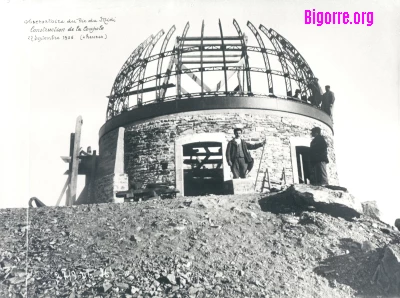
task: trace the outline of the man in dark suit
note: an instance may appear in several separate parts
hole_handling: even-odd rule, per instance
[[[326,92],[323,94],[322,99],[321,109],[327,113],[328,115],[332,117],[332,113],[333,105],[335,101],[335,97],[333,92],[331,90],[330,92],[330,87],[328,84],[325,88]]]
[[[228,144],[226,152],[226,156],[228,164],[231,168],[233,175],[233,179],[241,178],[245,178],[248,173],[252,169],[254,161],[250,154],[249,150],[257,149],[265,144],[265,140],[262,142],[254,144],[250,144],[241,139],[242,133],[242,129],[236,128],[234,131],[235,138],[232,139]]]
[[[313,138],[310,145],[310,161],[312,169],[313,177],[312,181],[311,181],[313,185],[329,185],[326,168],[326,164],[329,163],[327,151],[327,144],[324,138],[321,134],[321,130],[319,127],[315,127],[311,130],[311,134]]]

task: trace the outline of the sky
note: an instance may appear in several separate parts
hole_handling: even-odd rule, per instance
[[[340,185],[346,187],[360,201],[377,200],[384,221],[393,224],[395,219],[400,217],[400,202],[396,187],[400,181],[400,97],[399,93],[400,53],[400,1],[280,1],[270,0],[226,1],[222,0],[160,1],[90,1],[44,0],[38,1],[0,0],[1,69],[0,76],[2,115],[0,119],[2,130],[0,152],[1,166],[0,208],[26,207],[30,197],[35,196],[48,205],[55,205],[67,177],[63,174],[68,168],[60,157],[69,154],[69,134],[75,130],[75,120],[80,114],[83,118],[81,145],[85,148],[90,145],[98,151],[98,131],[105,121],[108,96],[118,71],[134,49],[150,35],[162,30],[167,31],[174,24],[181,33],[187,21],[200,33],[201,20],[205,20],[206,28],[218,28],[218,18],[225,28],[230,28],[234,17],[244,30],[249,19],[256,27],[262,24],[279,32],[297,48],[311,67],[322,86],[329,84],[336,97],[334,116],[335,148]],[[98,20],[101,16],[117,20],[106,25],[107,40],[65,40],[33,42],[29,40],[31,25],[24,24],[24,20],[56,18],[60,19],[93,18]],[[317,12],[373,12],[373,25],[325,24],[321,26],[305,24],[304,11],[313,9]]]

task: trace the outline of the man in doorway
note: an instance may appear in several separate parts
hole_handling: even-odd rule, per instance
[[[235,137],[228,143],[226,153],[227,162],[231,169],[233,175],[233,179],[242,178],[246,178],[246,176],[251,170],[253,166],[254,161],[250,154],[249,150],[253,150],[258,148],[264,146],[265,140],[262,142],[254,144],[250,144],[242,140],[242,128],[235,128],[234,133]]]
[[[321,134],[321,130],[318,126],[311,129],[311,133],[313,140],[311,141],[309,153],[310,153],[310,161],[313,175],[312,184],[315,185],[319,185],[324,186],[329,184],[327,174],[326,168],[326,164],[329,163],[327,151],[327,144],[324,137]]]
[[[328,115],[332,117],[332,113],[333,105],[335,101],[335,97],[333,92],[331,90],[330,92],[330,87],[328,84],[325,88],[326,92],[323,94],[322,99],[321,109],[327,113]]]

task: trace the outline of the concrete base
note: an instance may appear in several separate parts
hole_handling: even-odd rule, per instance
[[[225,190],[227,194],[242,194],[255,193],[254,187],[255,183],[255,179],[253,178],[248,178],[244,179],[234,179],[226,181],[225,182]]]

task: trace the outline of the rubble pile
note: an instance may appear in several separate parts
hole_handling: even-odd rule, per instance
[[[26,285],[29,297],[283,297],[354,297],[358,296],[377,297],[400,297],[399,231],[375,219],[355,212],[351,219],[319,212],[320,203],[295,199],[301,203],[294,204],[293,188],[275,195],[247,195],[194,197],[115,204],[82,205],[75,207],[46,207],[30,210],[28,269],[25,276],[26,258],[26,226],[18,226],[18,222],[24,222],[22,210],[2,210],[7,216],[8,227],[0,230],[1,236],[7,240],[1,243],[0,297],[25,297]],[[316,198],[318,189],[309,189]]]
[[[26,271],[28,258],[27,251],[27,239],[28,233],[27,209],[0,209],[1,226],[0,231],[0,297],[15,297],[19,298],[26,297],[26,279],[30,279],[31,275]]]

